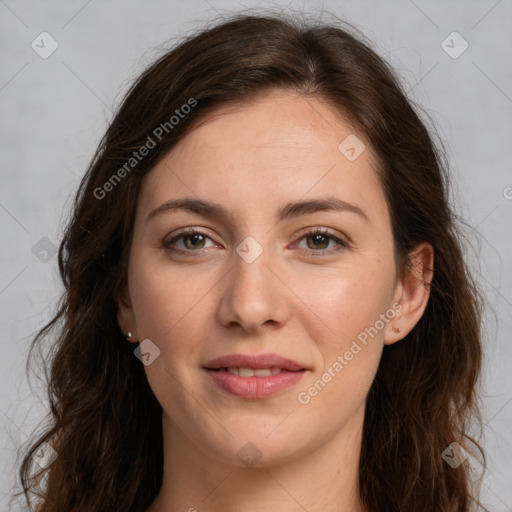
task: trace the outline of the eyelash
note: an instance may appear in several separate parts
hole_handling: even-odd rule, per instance
[[[302,235],[299,241],[303,239],[316,235],[322,235],[334,241],[339,244],[339,247],[334,250],[328,250],[324,249],[320,250],[302,249],[298,250],[304,255],[316,257],[323,257],[341,252],[343,250],[349,248],[349,243],[336,236],[326,228],[318,228],[307,232]],[[204,233],[193,228],[188,228],[175,235],[172,239],[163,241],[162,246],[164,248],[175,253],[193,257],[202,255],[209,250],[206,249],[198,250],[185,250],[173,247],[171,246],[178,240],[187,236],[198,235],[211,239],[212,238]]]

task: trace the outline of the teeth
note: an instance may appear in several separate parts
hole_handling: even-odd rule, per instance
[[[270,376],[272,375],[271,370],[272,369],[267,368],[265,369],[254,369],[254,375],[259,377],[263,377]]]
[[[257,369],[237,367],[228,367],[226,371],[229,373],[236,375],[240,377],[251,377],[255,376],[260,377],[265,377],[277,374],[281,372],[281,368],[265,368]]]
[[[251,377],[255,375],[254,370],[250,368],[238,368],[238,375],[241,377]]]

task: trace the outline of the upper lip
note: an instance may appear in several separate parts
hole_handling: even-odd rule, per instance
[[[274,354],[244,355],[246,354],[230,354],[213,359],[204,364],[204,368],[209,369],[216,369],[232,367],[247,368],[255,369],[262,368],[279,368],[291,371],[296,371],[306,369],[305,367],[297,362],[287,358]]]

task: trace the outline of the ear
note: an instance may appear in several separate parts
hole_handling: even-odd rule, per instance
[[[118,324],[125,337],[127,337],[128,341],[135,343],[138,341],[138,337],[134,313],[129,294],[128,286],[125,285],[113,295],[117,306],[117,318]],[[128,333],[132,333],[128,338]]]
[[[395,293],[395,302],[400,304],[401,308],[390,321],[386,326],[386,331],[384,341],[385,344],[390,345],[404,338],[414,327],[422,316],[426,308],[430,294],[430,286],[432,281],[434,268],[434,251],[432,245],[424,241],[416,247],[409,255],[409,260],[406,271],[403,277],[398,281]]]

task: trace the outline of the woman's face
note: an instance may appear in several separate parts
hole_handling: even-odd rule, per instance
[[[400,284],[396,273],[390,219],[383,192],[374,169],[370,148],[362,146],[353,129],[320,100],[284,92],[274,92],[239,109],[225,109],[191,132],[147,175],[140,193],[130,257],[126,298],[130,306],[120,304],[119,323],[142,342],[147,378],[163,409],[164,426],[176,441],[177,450],[237,465],[272,465],[310,453],[340,436],[356,439],[361,430],[366,396],[374,378],[384,343],[390,343],[399,313]],[[190,207],[175,208],[171,205],[188,198]],[[213,361],[224,356],[242,356],[238,359]],[[332,208],[318,207],[329,200]]]

